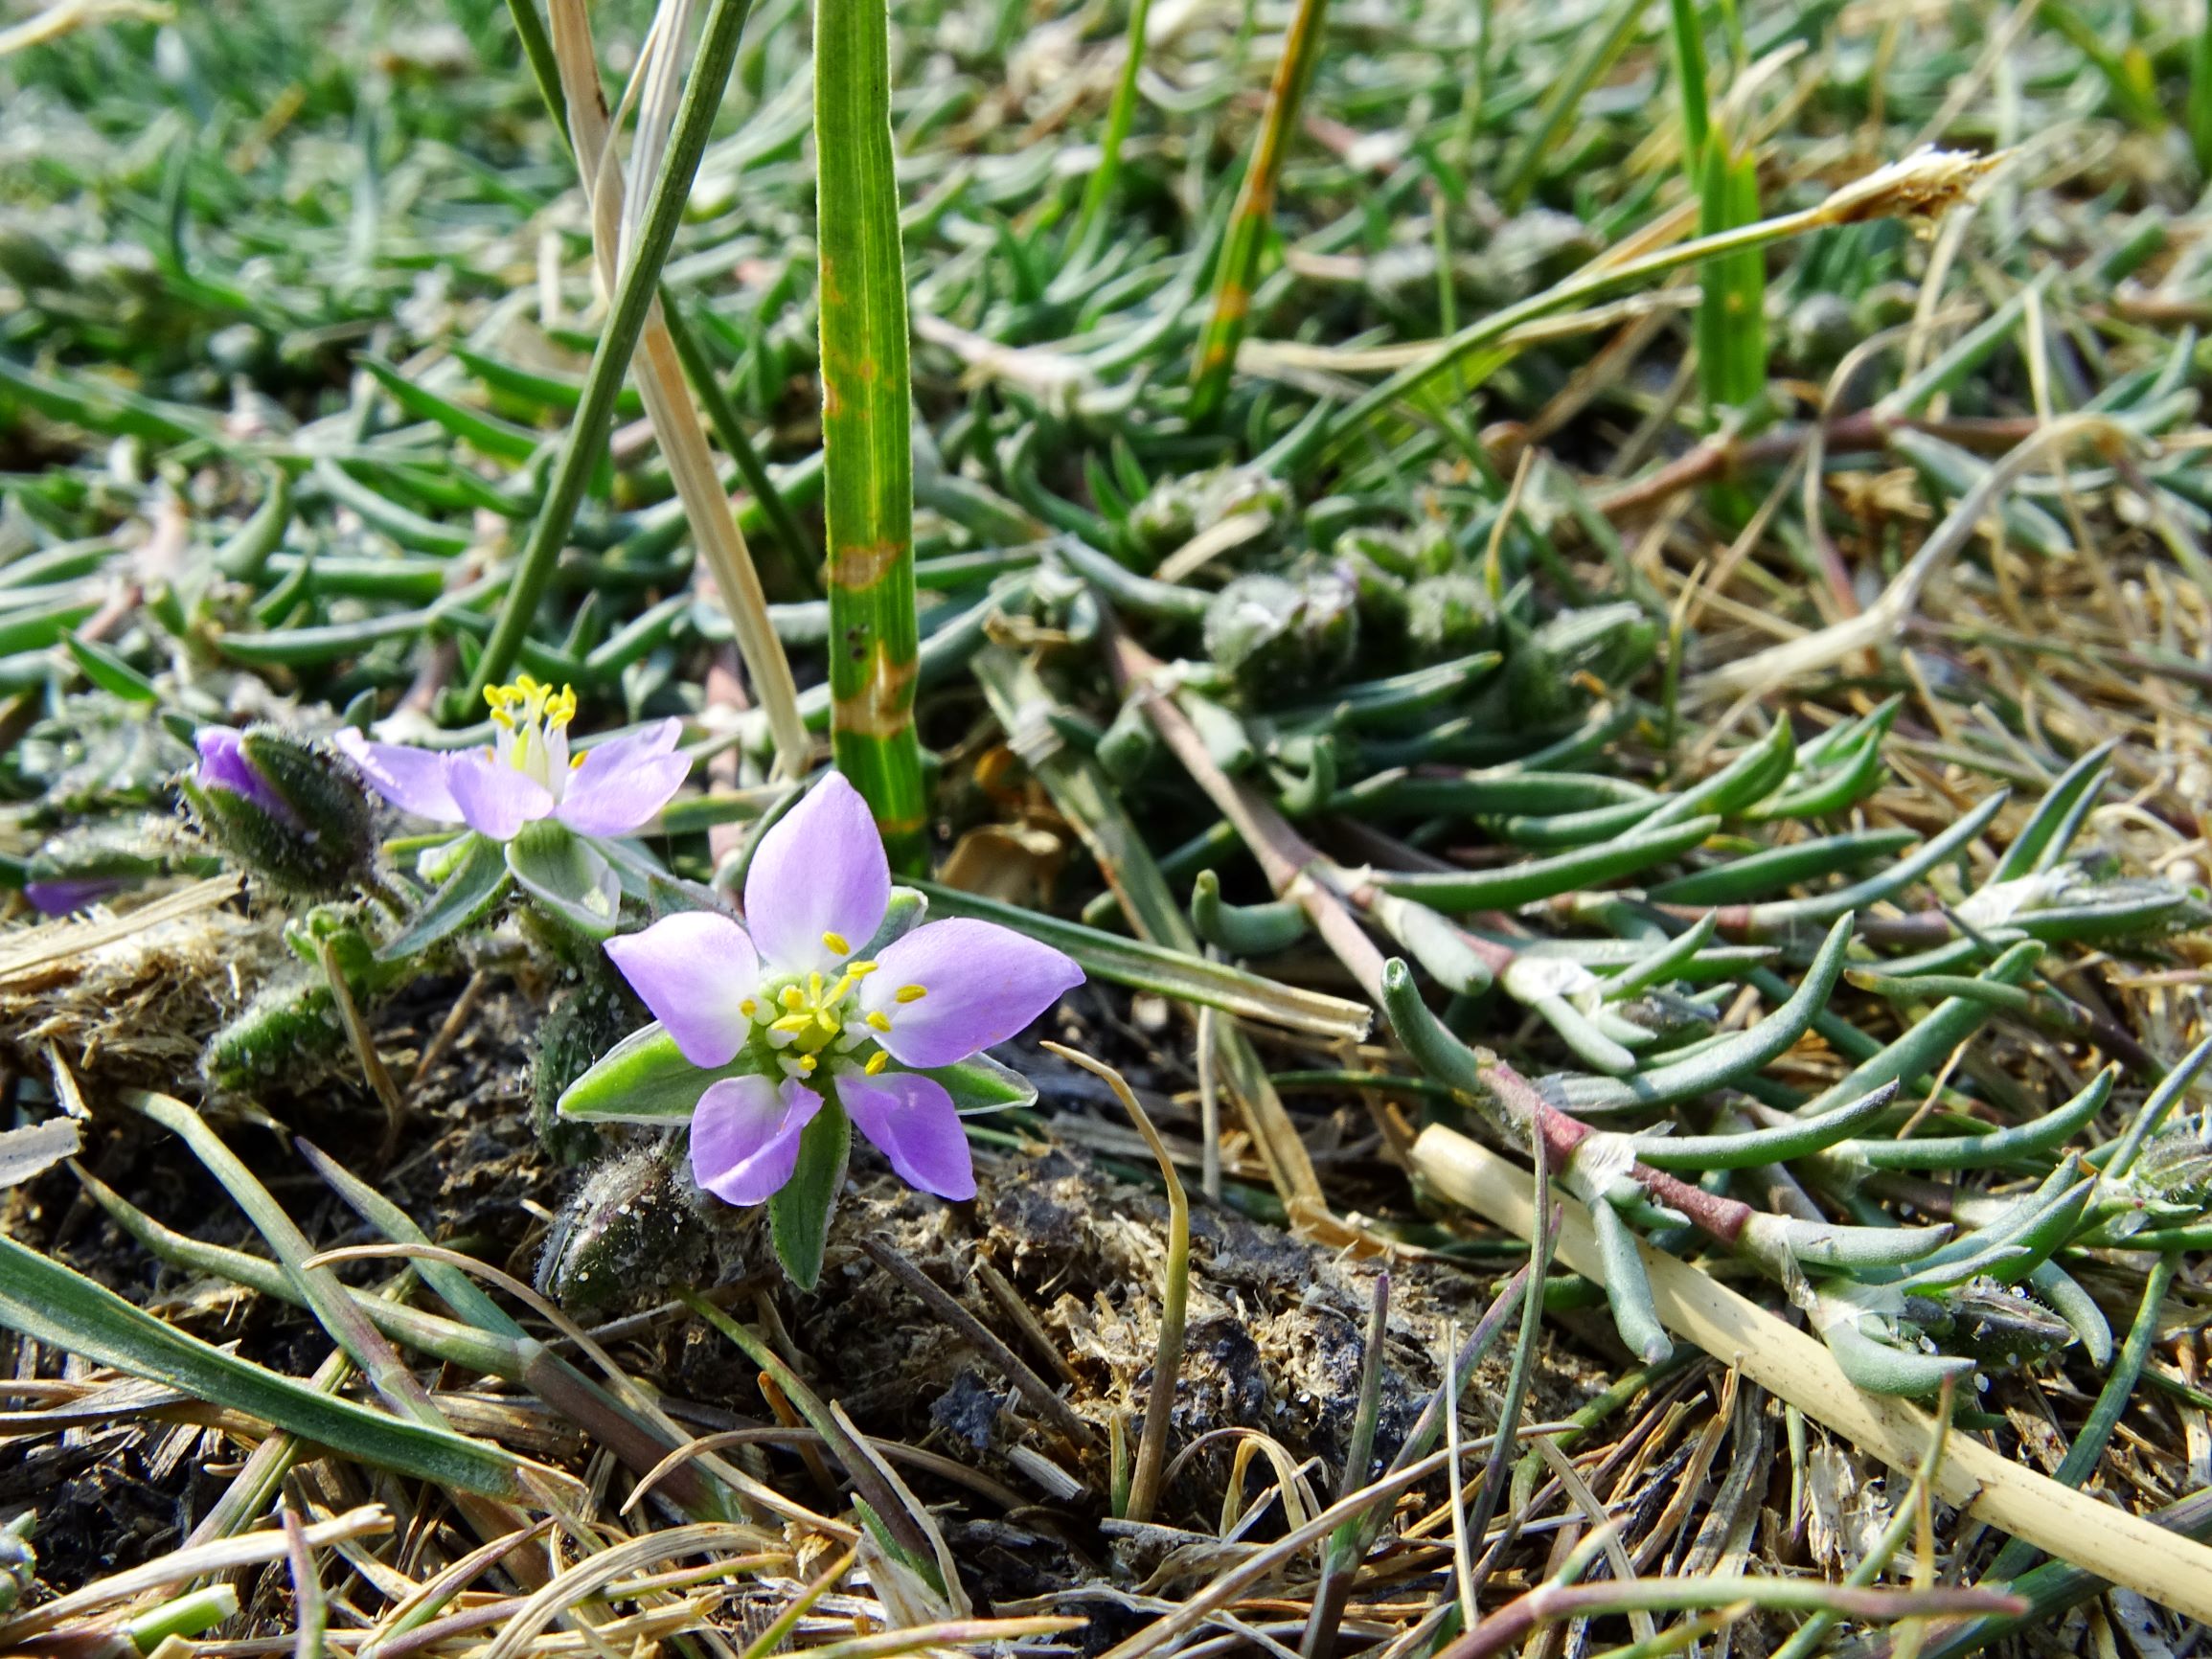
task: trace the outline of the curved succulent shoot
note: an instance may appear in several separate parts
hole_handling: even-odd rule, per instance
[[[961,1109],[1021,1102],[1034,1092],[981,1052],[1017,1034],[1084,977],[1064,953],[994,923],[961,918],[918,925],[923,906],[892,884],[885,848],[864,800],[840,774],[832,773],[764,836],[745,877],[745,922],[713,911],[681,912],[607,944],[607,953],[656,1020],[608,1054],[562,1095],[558,1110],[573,1118],[648,1123],[689,1122],[691,1172],[700,1187],[735,1206],[771,1202],[779,1251],[797,1281],[812,1283],[853,1126],[878,1147],[908,1184],[946,1199],[969,1199],[976,1189]]]
[[[450,752],[372,741],[349,728],[337,740],[376,791],[405,813],[461,829],[466,833],[426,854],[424,870],[443,884],[414,923],[383,954],[410,954],[486,915],[511,878],[568,926],[602,939],[614,927],[621,885],[616,864],[631,862],[604,844],[634,833],[654,819],[689,775],[690,760],[675,751],[681,722],[668,718],[580,753],[572,752],[569,729],[578,706],[572,688],[558,691],[527,675],[486,691],[495,736],[490,746]],[[490,855],[484,844],[505,851],[503,858]]]

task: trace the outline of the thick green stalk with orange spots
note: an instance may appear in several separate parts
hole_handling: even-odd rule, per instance
[[[885,0],[817,0],[815,17],[820,341],[833,746],[836,762],[869,804],[896,872],[914,873],[924,864],[926,809],[912,716],[918,638],[911,534],[910,371],[907,309],[889,115],[888,19]]]
[[[1237,200],[1215,278],[1210,313],[1195,360],[1192,417],[1209,419],[1222,404],[1246,326],[1253,280],[1261,248],[1271,223],[1275,194],[1285,158],[1320,54],[1327,0],[1298,0],[1270,88],[1268,103]]]

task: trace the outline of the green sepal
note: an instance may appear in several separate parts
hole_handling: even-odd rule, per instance
[[[505,850],[505,862],[517,884],[536,901],[568,926],[591,939],[604,939],[613,934],[619,914],[620,882],[612,865],[591,841],[550,820],[526,824]]]
[[[797,1289],[811,1290],[819,1281],[832,1212],[843,1184],[852,1143],[851,1124],[833,1093],[827,1093],[822,1109],[803,1131],[796,1167],[790,1179],[767,1201],[776,1254]]]
[[[665,1026],[656,1021],[625,1037],[578,1077],[559,1097],[555,1109],[560,1116],[593,1121],[661,1125],[689,1121],[704,1090],[717,1081],[758,1073],[758,1065],[745,1050],[727,1066],[701,1068],[685,1057]]]
[[[402,930],[376,952],[378,960],[391,962],[414,955],[485,918],[505,895],[511,876],[502,846],[478,834],[460,838],[467,843],[457,862],[451,863],[444,883]]]
[[[918,1072],[946,1088],[957,1111],[965,1115],[1025,1106],[1035,1103],[1038,1090],[1026,1077],[981,1052],[965,1060],[951,1065]]]

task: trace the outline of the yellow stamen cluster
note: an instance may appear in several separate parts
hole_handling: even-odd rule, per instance
[[[507,729],[538,725],[551,729],[562,729],[575,717],[579,701],[572,686],[562,686],[559,691],[526,673],[511,684],[488,687],[484,693],[493,722]]]
[[[787,1045],[810,1058],[844,1034],[846,1022],[838,1011],[840,1004],[876,965],[872,963],[852,963],[833,984],[818,971],[810,973],[803,984],[795,982],[783,988],[775,1001],[786,1011],[768,1023],[768,1030],[785,1037]],[[812,1065],[803,1065],[804,1070],[810,1073]]]
[[[892,1064],[892,1057],[870,1039],[893,1029],[891,1014],[880,1010],[862,1013],[846,1006],[856,985],[879,967],[874,960],[846,961],[834,978],[818,970],[798,977],[771,980],[768,989],[741,1002],[744,1016],[762,1027],[787,1078],[811,1078],[826,1067],[832,1073],[856,1068],[873,1078]],[[847,958],[853,950],[848,939],[832,930],[821,934],[822,943],[834,958]],[[894,992],[894,1003],[908,1006],[927,993],[921,985],[907,985]]]
[[[528,773],[559,793],[559,787],[549,775],[566,749],[565,739],[557,743],[550,740],[555,734],[563,733],[577,713],[578,699],[573,688],[565,685],[558,691],[525,673],[511,684],[488,687],[485,693],[492,722],[502,730],[498,750],[514,769]],[[582,756],[566,757],[569,770],[582,763]]]

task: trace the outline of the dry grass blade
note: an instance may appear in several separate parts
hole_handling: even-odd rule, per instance
[[[0,1622],[0,1645],[12,1646],[84,1615],[147,1593],[184,1584],[195,1579],[286,1557],[291,1544],[285,1531],[278,1529],[175,1550],[160,1557]],[[304,1543],[317,1549],[389,1533],[395,1522],[382,1505],[366,1505],[303,1529]]]
[[[1170,1151],[1121,1073],[1085,1054],[1055,1042],[1043,1046],[1105,1080],[1129,1113],[1158,1163],[1170,1205],[1170,1225],[1158,1339],[1143,1429],[1130,1484],[1127,1518],[1140,1523],[1150,1519],[1158,1498],[1169,1426],[1181,1368],[1189,1290],[1190,1216],[1188,1199]]]
[[[1870,1454],[1904,1471],[1919,1466],[1937,1428],[1924,1414],[1895,1398],[1868,1394],[1852,1385],[1824,1346],[1687,1263],[1640,1244],[1659,1316],[1669,1327]],[[2128,1512],[2098,1502],[1972,1441],[1954,1440],[1932,1489],[1947,1504],[1973,1505],[1978,1518],[2193,1618],[2212,1620],[2212,1550]],[[1524,1176],[1511,1165],[1455,1131],[1431,1126],[1415,1145],[1415,1168],[1441,1194],[1526,1238],[1535,1220]],[[1603,1283],[1604,1265],[1587,1212],[1578,1204],[1562,1199],[1557,1255],[1569,1266]]]
[[[810,747],[791,669],[768,618],[765,593],[717,471],[658,298],[648,308],[633,367],[646,407],[698,547],[722,597],[775,741],[779,767],[787,777],[803,775]],[[552,38],[565,89],[573,141],[593,211],[594,251],[600,275],[609,295],[616,292],[628,266],[623,183],[598,82],[588,20],[579,0],[551,0]],[[676,111],[666,97],[656,100],[655,141],[641,140],[638,162],[658,151]],[[703,55],[693,75],[705,76],[726,69],[727,60],[710,65]],[[719,84],[692,88],[690,96],[720,96]],[[741,28],[745,0],[728,0],[738,7],[738,25]],[[678,43],[668,39],[661,50],[673,55]]]
[[[742,1551],[720,1563],[731,1574],[787,1560],[783,1555],[759,1553],[757,1529],[725,1523],[697,1523],[655,1532],[613,1544],[560,1573],[523,1603],[482,1654],[480,1659],[517,1659],[530,1650],[536,1638],[551,1625],[608,1584],[648,1564],[728,1550]]]

